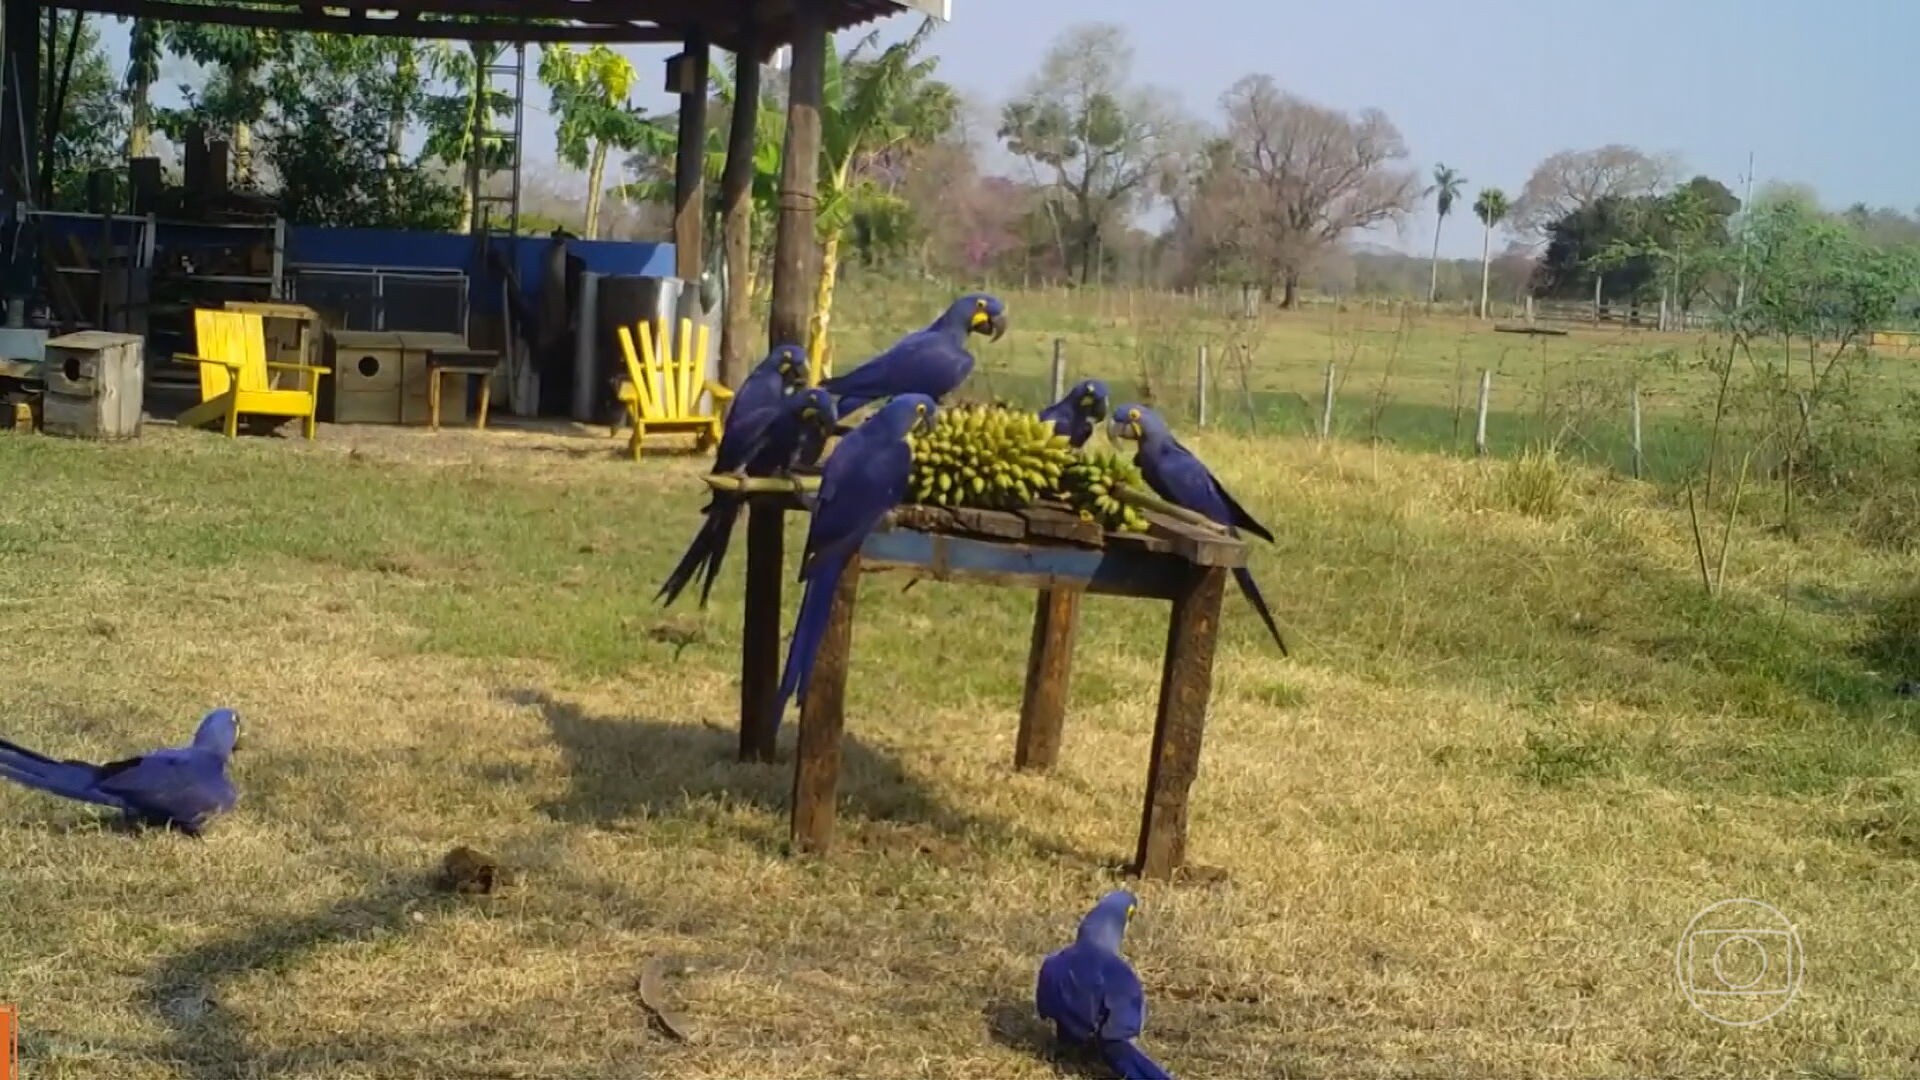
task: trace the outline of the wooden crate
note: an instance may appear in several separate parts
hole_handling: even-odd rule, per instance
[[[144,387],[143,339],[137,336],[100,331],[86,331],[48,340],[42,374],[45,390],[42,406],[42,426],[48,434],[91,439],[118,439],[138,437],[141,428]]]
[[[401,423],[405,351],[399,334],[389,332],[336,330],[328,334],[325,363],[334,373],[321,383],[330,390],[324,415],[334,423]]]
[[[436,349],[466,350],[466,342],[460,335],[441,332],[410,332],[398,333],[403,350],[402,377],[403,385],[400,423],[423,426],[429,423],[430,377],[428,359]],[[442,423],[463,423],[468,418],[465,388],[450,388],[442,404]]]

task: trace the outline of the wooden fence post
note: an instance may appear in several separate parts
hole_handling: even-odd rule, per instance
[[[1483,369],[1479,389],[1475,437],[1475,446],[1476,456],[1484,456],[1488,453],[1487,438],[1487,425],[1492,375],[1490,369]]]
[[[1326,442],[1330,437],[1334,405],[1336,370],[1334,363],[1330,362],[1325,366],[1324,379],[1323,398],[1319,430],[1320,439]]]
[[[1057,402],[1066,395],[1066,366],[1063,340],[1056,337],[1053,341],[1053,350],[1051,368],[1051,402]]]
[[[1198,426],[1206,427],[1209,417],[1208,408],[1209,358],[1207,345],[1202,344],[1198,347],[1197,366],[1197,385],[1196,389],[1198,420]]]
[[[1641,408],[1640,389],[1636,380],[1632,385],[1630,393],[1630,408],[1632,463],[1632,474],[1635,479],[1641,479],[1643,470],[1642,416]]]

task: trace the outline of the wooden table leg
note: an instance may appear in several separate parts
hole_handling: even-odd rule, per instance
[[[1184,863],[1189,789],[1196,778],[1210,693],[1217,632],[1227,572],[1223,567],[1191,567],[1185,589],[1172,605],[1141,828],[1133,872],[1144,878],[1165,879]]]
[[[442,385],[441,372],[430,369],[428,373],[429,379],[429,428],[433,431],[438,431],[440,427]]]
[[[739,761],[773,762],[775,755],[777,729],[774,712],[780,674],[784,565],[785,509],[771,503],[749,502],[747,509],[747,551],[740,690]]]
[[[492,375],[482,375],[480,382],[480,388],[476,429],[483,431],[486,427],[490,403]]]
[[[860,572],[860,555],[852,555],[838,583],[801,710],[801,721],[795,765],[790,842],[795,853],[823,853],[831,846],[837,812],[837,783],[841,762],[845,693]]]
[[[1014,757],[1015,769],[1045,771],[1057,764],[1070,682],[1070,672],[1080,595],[1078,590],[1050,589],[1038,592],[1025,688]]]

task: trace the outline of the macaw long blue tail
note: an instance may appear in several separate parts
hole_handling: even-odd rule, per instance
[[[64,797],[118,808],[119,802],[102,796],[92,788],[97,773],[89,766],[59,762],[5,740],[0,740],[0,776],[27,787]]]
[[[1156,1062],[1128,1040],[1113,1040],[1101,1043],[1101,1055],[1123,1080],[1172,1080],[1170,1074]]]
[[[804,701],[818,649],[828,623],[838,582],[846,562],[842,558],[829,564],[815,563],[805,586],[780,685],[774,727],[776,731],[787,702],[797,695]]]
[[[724,554],[738,505],[717,495],[703,511],[705,518],[694,538],[655,596],[670,606],[705,564],[707,571],[707,583],[702,595],[702,606],[705,607],[705,597],[718,570],[719,560]]]
[[[711,590],[730,545],[730,536],[737,521],[742,503],[738,500],[728,499],[715,504],[710,511],[707,524],[702,530],[711,532],[709,549],[703,573],[700,603],[702,610],[707,607]]]
[[[1233,576],[1240,590],[1262,619],[1284,657],[1290,655],[1289,651],[1270,609],[1259,590],[1250,571],[1244,567],[1233,569]]]

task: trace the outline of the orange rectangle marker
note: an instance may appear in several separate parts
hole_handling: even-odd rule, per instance
[[[16,1006],[0,1003],[0,1080],[17,1080],[18,1037],[17,1010]]]

